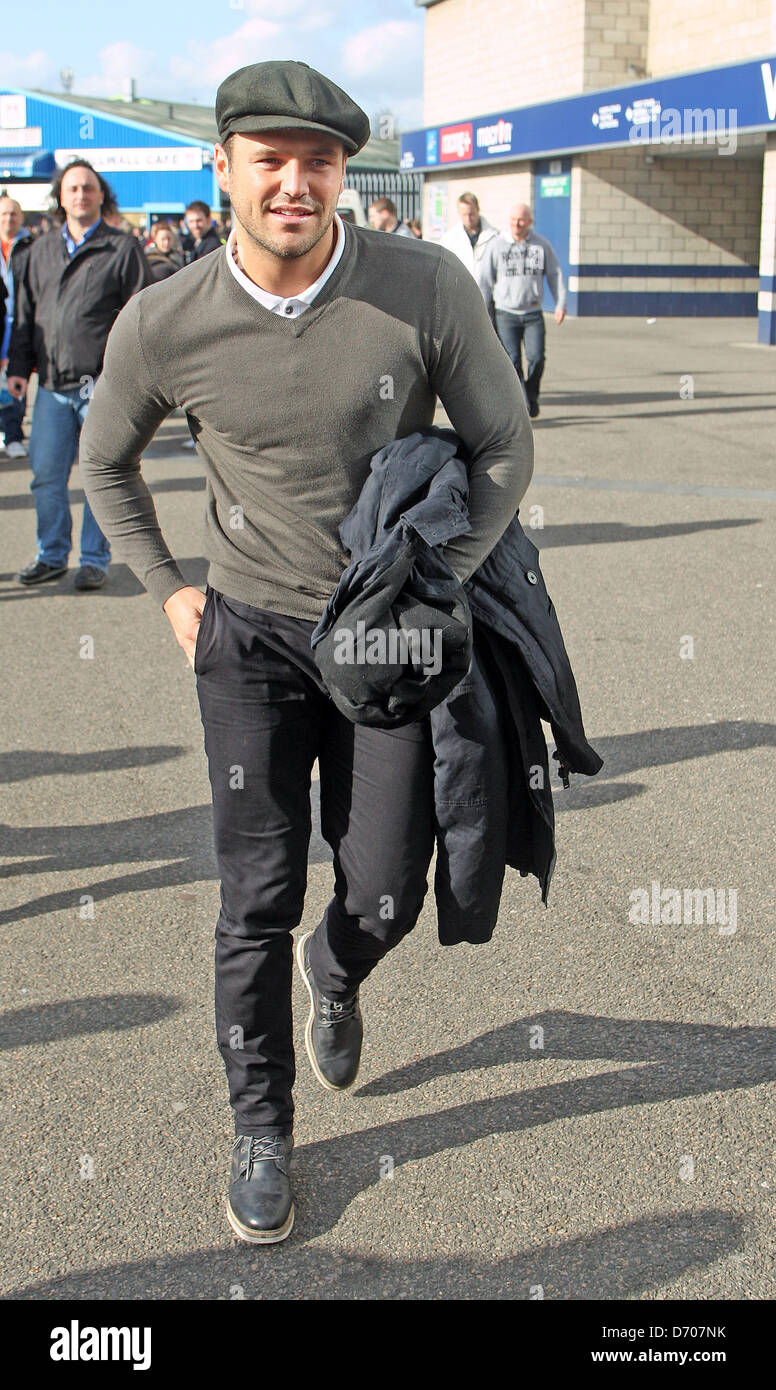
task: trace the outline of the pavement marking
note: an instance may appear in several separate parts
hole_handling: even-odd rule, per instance
[[[603,490],[720,497],[753,500],[776,501],[776,490],[758,489],[745,489],[695,484],[666,483],[634,480],[604,479],[571,475],[556,475],[534,474],[531,483],[537,485],[584,488],[594,490]]]

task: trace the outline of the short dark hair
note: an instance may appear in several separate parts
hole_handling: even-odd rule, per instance
[[[397,217],[397,209],[395,204],[390,198],[384,197],[380,197],[369,204],[369,209],[373,208],[377,211],[388,211],[392,216]]]
[[[57,178],[52,184],[51,191],[51,201],[56,205],[52,210],[52,216],[55,221],[61,224],[65,219],[65,214],[61,202],[61,191],[63,179],[73,168],[85,168],[94,174],[104,196],[100,215],[116,213],[119,211],[115,195],[111,187],[98,171],[85,159],[78,158],[71,161],[62,169]]]
[[[186,214],[190,211],[197,211],[208,217],[211,217],[211,209],[207,203],[202,200],[194,200],[185,207]]]

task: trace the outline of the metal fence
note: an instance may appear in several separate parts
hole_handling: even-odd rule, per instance
[[[423,178],[422,174],[403,173],[399,171],[377,171],[349,169],[346,173],[345,186],[352,188],[360,194],[365,212],[370,203],[380,197],[388,197],[395,203],[400,221],[415,218],[422,220],[422,200]]]

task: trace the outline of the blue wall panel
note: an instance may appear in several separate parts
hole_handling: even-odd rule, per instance
[[[53,151],[58,149],[77,150],[88,160],[90,150],[126,148],[169,148],[210,149],[203,143],[133,122],[127,117],[111,116],[10,87],[0,88],[0,95],[21,93],[26,99],[26,123],[28,127],[40,127],[42,131],[42,149]],[[141,210],[150,205],[178,204],[183,206],[196,197],[218,207],[218,191],[210,165],[199,170],[185,171],[101,171],[113,189],[122,210]],[[4,148],[3,132],[0,128],[0,149]]]

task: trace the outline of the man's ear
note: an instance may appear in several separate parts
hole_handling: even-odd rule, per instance
[[[214,147],[214,169],[219,187],[224,192],[229,192],[229,183],[228,160],[226,151],[222,145],[216,143]]]

